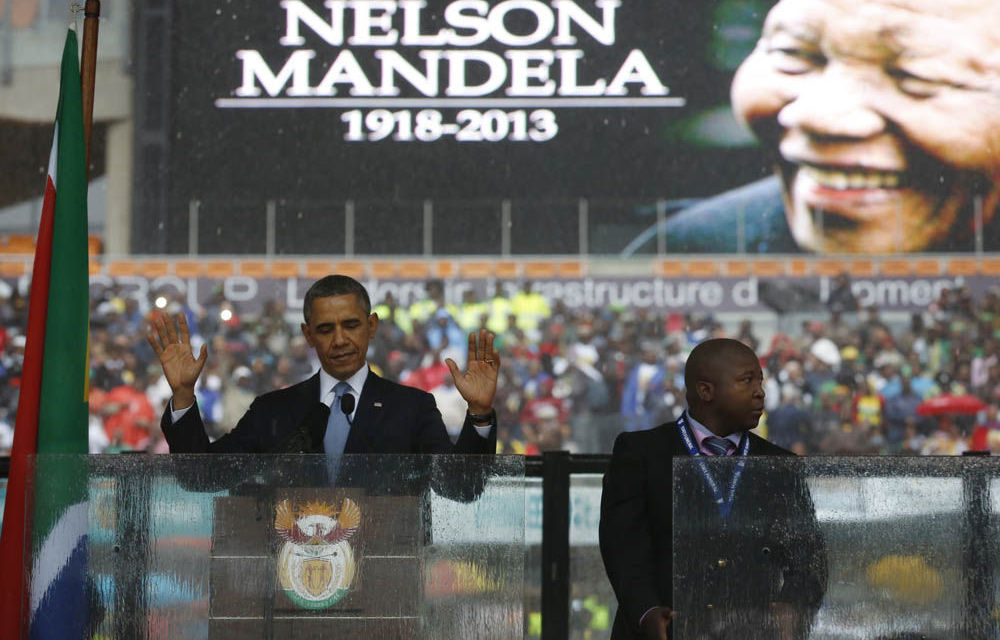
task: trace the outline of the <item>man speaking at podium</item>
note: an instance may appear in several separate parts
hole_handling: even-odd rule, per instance
[[[368,368],[366,358],[369,342],[375,336],[379,318],[371,312],[370,298],[363,285],[348,276],[331,275],[314,282],[305,295],[301,328],[307,342],[315,351],[322,367],[316,374],[298,384],[257,397],[232,431],[212,443],[207,437],[195,397],[195,384],[208,358],[205,345],[196,359],[192,352],[186,319],[179,313],[175,320],[155,315],[147,339],[157,355],[173,394],[160,423],[171,453],[271,453],[322,452],[334,454],[428,454],[443,453],[488,454],[496,451],[496,422],[492,404],[496,390],[500,359],[493,345],[494,335],[484,330],[469,335],[467,369],[462,373],[453,359],[446,360],[456,387],[468,404],[468,412],[457,443],[451,442],[432,395],[383,379]]]

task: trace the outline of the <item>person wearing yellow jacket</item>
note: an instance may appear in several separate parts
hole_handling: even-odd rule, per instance
[[[539,293],[532,290],[532,284],[529,280],[522,285],[522,290],[515,295],[511,301],[512,312],[517,318],[516,323],[518,328],[526,332],[533,332],[537,331],[542,320],[547,319],[552,313],[547,299]]]
[[[509,321],[508,319],[512,312],[511,300],[506,294],[502,283],[497,281],[494,291],[493,296],[486,302],[488,315],[487,328],[496,335],[503,335],[507,330],[509,326]]]

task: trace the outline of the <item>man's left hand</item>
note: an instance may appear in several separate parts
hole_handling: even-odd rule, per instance
[[[446,363],[454,380],[455,386],[466,401],[470,412],[476,414],[487,414],[491,412],[494,397],[496,392],[500,360],[499,352],[494,348],[494,335],[485,329],[469,334],[467,366],[465,372],[461,372],[454,360],[447,358]]]

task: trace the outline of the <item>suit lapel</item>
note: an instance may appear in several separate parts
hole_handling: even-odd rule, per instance
[[[303,403],[320,400],[319,396],[320,384],[320,376],[318,370],[314,375],[304,381],[295,388],[300,396]]]
[[[305,417],[314,406],[319,399],[320,379],[318,370],[313,376],[290,388],[295,393],[292,405],[291,414],[292,419],[283,421],[287,426],[288,431],[285,436],[289,435],[291,431],[297,429],[302,423]]]
[[[667,426],[667,435],[670,447],[671,456],[689,456],[689,454],[680,435],[676,421],[668,425]]]
[[[385,388],[382,379],[369,369],[368,376],[361,392],[352,425],[345,448],[345,452],[356,453],[361,453],[373,451],[372,442],[376,440],[378,431],[380,427]]]

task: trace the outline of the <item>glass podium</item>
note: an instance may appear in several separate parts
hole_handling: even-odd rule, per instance
[[[31,587],[30,611],[21,620],[56,630],[89,627],[90,637],[251,639],[392,638],[522,638],[524,567],[524,458],[516,456],[347,456],[329,460],[323,455],[48,456],[33,458],[27,496],[34,513],[25,556]]]
[[[92,638],[525,638],[525,480],[523,457],[401,456],[348,456],[332,463],[322,456],[118,456],[43,456],[33,459],[29,495],[33,514],[24,570],[31,578],[31,598],[21,619],[58,630],[88,627]],[[675,618],[672,640],[811,638],[815,640],[982,640],[1000,637],[1000,609],[996,577],[1000,556],[1000,462],[988,457],[750,458],[738,469],[738,460],[674,460],[673,579]],[[705,478],[708,471],[723,490],[720,505]],[[725,505],[734,474],[739,473],[730,505]],[[602,571],[596,558],[587,575]]]
[[[742,463],[736,459],[678,458],[674,460],[673,539],[674,640],[746,638],[786,638],[890,640],[975,640],[1000,637],[1000,612],[996,577],[1000,545],[1000,462],[990,457],[878,457],[830,458],[748,457]],[[712,492],[709,473],[721,490]],[[736,475],[735,493],[729,492]]]

